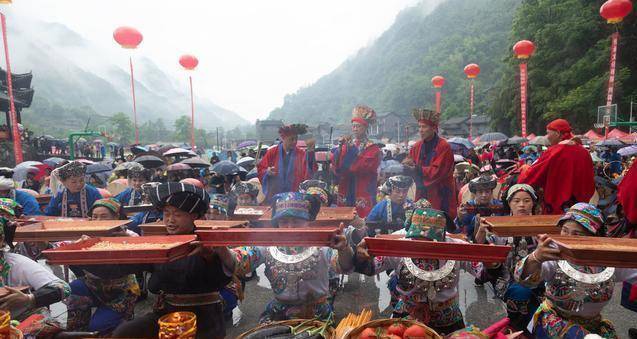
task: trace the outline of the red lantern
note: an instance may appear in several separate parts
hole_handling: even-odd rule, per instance
[[[600,15],[607,20],[607,23],[614,24],[621,22],[632,10],[632,2],[629,0],[607,0],[600,8]]]
[[[513,50],[516,55],[517,59],[528,59],[533,53],[535,49],[535,45],[531,41],[527,40],[522,40],[518,42],[513,46]]]
[[[187,70],[193,70],[198,64],[198,60],[195,56],[186,54],[187,55],[182,55],[179,60],[180,65],[183,67]]]
[[[432,85],[436,88],[441,88],[444,86],[445,78],[441,76],[435,76],[431,79]]]
[[[123,26],[116,29],[113,34],[114,40],[124,48],[129,49],[134,49],[142,42],[143,38],[142,34],[134,28],[125,26]]]
[[[476,78],[480,72],[480,68],[477,64],[473,63],[472,64],[468,64],[464,69],[464,72],[470,80],[471,79]]]

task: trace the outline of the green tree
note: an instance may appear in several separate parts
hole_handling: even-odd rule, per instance
[[[132,122],[129,116],[121,112],[117,112],[109,119],[112,127],[112,134],[117,143],[124,144],[129,144],[134,142],[134,127]]]
[[[191,121],[190,117],[186,115],[181,115],[174,123],[174,139],[177,141],[186,142],[190,142],[191,132]]]

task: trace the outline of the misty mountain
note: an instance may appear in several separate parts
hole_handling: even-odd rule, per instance
[[[513,17],[521,0],[448,0],[443,2],[425,0],[415,6],[405,9],[396,18],[394,24],[369,46],[362,49],[332,72],[321,78],[313,84],[285,97],[283,106],[270,112],[270,118],[317,123],[323,121],[347,121],[353,107],[358,104],[366,104],[374,108],[378,113],[391,112],[405,114],[415,107],[433,107],[434,93],[430,80],[435,75],[441,75],[447,78],[443,93],[443,115],[447,117],[467,114],[469,110],[469,86],[463,71],[464,66],[470,63],[478,63],[483,70],[476,81],[476,113],[485,113],[489,106],[491,88],[502,75],[501,64],[504,57],[510,53],[509,38]]]
[[[47,134],[60,135],[69,130],[84,129],[89,116],[91,120],[89,127],[98,127],[117,111],[132,115],[132,101],[130,91],[130,76],[127,68],[123,69],[114,64],[112,52],[102,50],[69,28],[59,23],[29,22],[14,20],[9,27],[9,39],[14,73],[33,71],[34,76],[32,86],[35,90],[35,96],[31,107],[23,112],[23,121],[27,127]],[[169,127],[181,115],[190,115],[190,100],[188,88],[161,70],[154,62],[147,58],[134,56],[135,82],[138,121],[140,125],[146,121],[161,118]],[[204,98],[195,97],[197,128],[210,129],[219,126],[230,128],[249,123],[235,113],[223,108]],[[126,60],[117,60],[117,64],[123,64]]]

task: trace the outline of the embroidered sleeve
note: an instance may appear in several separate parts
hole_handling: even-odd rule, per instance
[[[251,247],[247,246],[243,247],[234,248],[233,251],[235,254],[237,261],[237,271],[239,275],[244,275],[254,271],[258,267],[265,262],[264,247]]]
[[[529,257],[528,255],[516,263],[514,271],[514,278],[517,282],[526,287],[533,288],[539,286],[542,282],[551,280],[555,274],[555,262],[551,261],[544,262],[541,267],[541,270],[534,273],[530,275],[525,278],[522,278],[523,271],[525,262]]]

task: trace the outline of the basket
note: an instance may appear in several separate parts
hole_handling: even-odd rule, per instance
[[[359,326],[351,330],[343,339],[358,339],[360,334],[365,328],[370,327],[383,327],[388,326],[394,323],[399,322],[408,327],[413,325],[417,325],[422,327],[426,330],[428,335],[425,339],[442,339],[442,337],[432,329],[420,322],[412,320],[400,319],[377,319],[366,323]]]
[[[291,319],[293,320],[288,320],[270,323],[259,326],[248,331],[243,333],[236,337],[236,339],[244,339],[249,335],[257,331],[268,327],[281,325],[296,326],[308,320],[306,319]],[[326,333],[326,339],[334,339],[334,327],[328,326]],[[324,322],[316,320],[308,323],[315,326],[320,327],[324,325]]]

